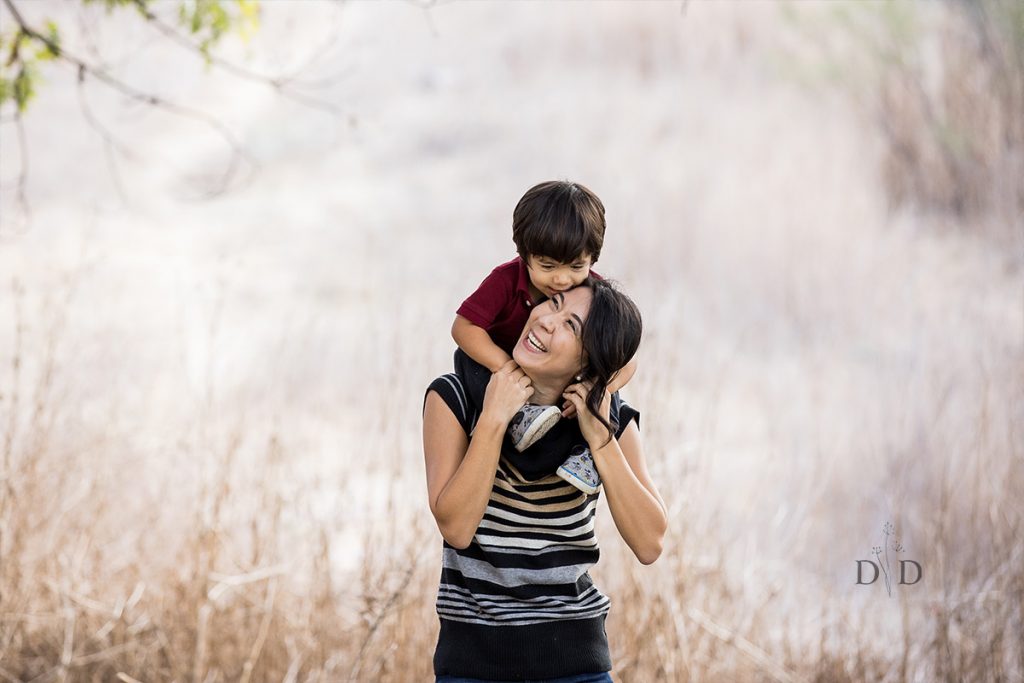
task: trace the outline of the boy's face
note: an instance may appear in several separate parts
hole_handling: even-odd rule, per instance
[[[550,297],[559,292],[564,292],[582,283],[589,276],[591,265],[591,259],[590,255],[585,254],[568,263],[561,263],[549,257],[530,254],[526,261],[530,280],[534,287],[546,297]]]

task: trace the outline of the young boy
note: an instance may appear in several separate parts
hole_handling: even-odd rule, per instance
[[[456,371],[462,376],[474,402],[481,406],[488,377],[507,362],[533,307],[558,292],[567,290],[583,282],[590,275],[601,277],[589,269],[600,255],[605,229],[605,209],[599,198],[583,185],[566,181],[548,181],[534,186],[520,199],[513,213],[513,238],[519,257],[497,267],[461,305],[452,328],[452,336],[460,348],[455,357]],[[561,417],[571,415],[568,402],[564,413],[556,406],[525,405],[510,423],[509,432],[516,450],[522,452],[546,434]],[[558,470],[558,475],[590,495],[597,491],[601,481],[588,449],[578,447]],[[617,374],[608,388],[613,393],[627,383],[636,370],[633,360]]]

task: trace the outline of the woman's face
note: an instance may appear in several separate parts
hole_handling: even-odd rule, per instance
[[[582,326],[587,317],[593,296],[592,290],[588,287],[577,287],[565,292],[557,293],[549,299],[535,306],[513,351],[513,358],[533,380],[557,382],[566,387],[582,366]]]

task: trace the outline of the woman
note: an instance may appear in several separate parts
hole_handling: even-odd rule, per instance
[[[441,580],[437,602],[441,630],[433,664],[438,683],[486,680],[610,681],[611,664],[604,624],[610,602],[593,584],[587,571],[600,557],[592,526],[600,492],[587,496],[554,473],[574,445],[588,444],[599,471],[616,527],[639,561],[648,565],[658,558],[667,524],[666,509],[648,473],[637,423],[638,413],[605,391],[610,378],[629,361],[639,344],[641,325],[636,305],[606,281],[588,279],[582,286],[554,296],[534,309],[507,365],[490,377],[482,407],[472,406],[456,375],[446,375],[431,383],[424,405],[424,446],[429,504],[444,540]],[[519,454],[503,439],[509,421],[526,401],[543,405],[560,405],[567,399],[577,408],[577,421],[565,420],[534,446]]]

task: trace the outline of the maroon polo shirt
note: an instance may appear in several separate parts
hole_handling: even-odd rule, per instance
[[[468,297],[457,310],[457,314],[486,330],[494,343],[510,355],[529,317],[530,312],[534,304],[529,291],[529,274],[524,259],[517,257],[511,261],[498,266],[483,280],[475,292]],[[600,278],[598,274],[591,270],[593,277]]]

